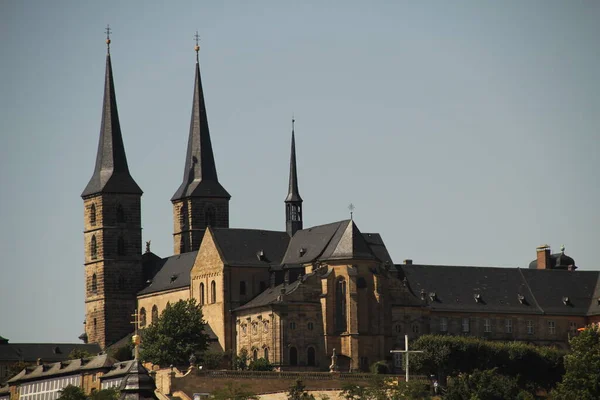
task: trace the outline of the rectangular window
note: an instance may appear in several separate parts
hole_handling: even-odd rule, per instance
[[[491,319],[487,318],[485,319],[484,320],[484,332],[486,333],[490,333],[492,332],[491,325]]]
[[[573,321],[570,321],[569,324],[569,330],[571,334],[573,334],[577,332],[577,327],[578,329],[577,323]]]
[[[548,321],[548,333],[552,335],[556,333],[556,328],[555,321]]]
[[[470,322],[469,318],[463,318],[462,321],[462,332],[464,333],[468,333],[470,330]]]
[[[447,332],[448,328],[448,322],[446,317],[441,317],[439,321],[440,325],[440,332]]]
[[[511,333],[513,332],[513,328],[512,319],[506,319],[505,322],[505,332],[507,333]]]
[[[417,333],[418,335],[419,331],[419,325],[415,324],[413,324],[412,327],[412,331],[413,333]]]
[[[527,320],[526,325],[527,323],[527,334],[529,335],[533,335],[535,333],[534,324],[532,320]]]

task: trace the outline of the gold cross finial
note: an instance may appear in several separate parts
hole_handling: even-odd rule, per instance
[[[196,44],[195,47],[197,61],[198,61],[199,45],[199,37],[198,32],[197,30],[194,36]]]
[[[134,334],[132,338],[132,342],[134,345],[134,359],[139,359],[139,345],[141,341],[141,339],[139,335],[138,334],[138,327],[140,322],[139,319],[139,315],[137,311],[135,309],[134,314],[130,315],[133,317],[133,321],[130,322],[135,325],[134,326]]]
[[[109,24],[107,24],[105,31],[106,35],[107,53],[110,54],[110,46],[111,42],[110,35],[112,31],[111,30]]]

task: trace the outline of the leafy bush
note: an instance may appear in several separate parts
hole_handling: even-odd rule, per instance
[[[444,400],[462,400],[466,399],[489,400],[503,400],[507,399],[530,400],[534,399],[533,395],[521,389],[518,384],[517,379],[505,376],[497,373],[497,369],[482,371],[476,370],[471,374],[461,374],[456,377],[449,378],[446,394]]]
[[[256,360],[252,360],[248,366],[248,369],[252,371],[273,371],[274,367],[269,361],[264,358],[260,358]]]

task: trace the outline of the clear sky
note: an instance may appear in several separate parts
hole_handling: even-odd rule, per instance
[[[200,61],[214,152],[221,184],[231,193],[230,222],[232,227],[284,230],[284,200],[287,190],[291,117],[295,113],[300,190],[304,200],[305,227],[349,218],[348,203],[356,205],[355,220],[362,232],[380,232],[396,264],[409,257],[417,263],[526,267],[535,256],[535,247],[546,242],[557,252],[562,243],[581,269],[600,269],[600,187],[598,173],[600,169],[600,2],[596,1],[245,1],[0,1],[0,212],[0,334],[14,342],[77,341],[84,320],[83,205],[80,195],[93,172],[100,126],[106,48],[103,31],[108,22],[113,30],[111,51],[121,126],[131,174],[144,191],[142,202],[143,240],[152,240],[152,250],[162,257],[172,255],[172,196],[182,180],[192,98],[195,60],[193,35],[197,29],[201,37]]]

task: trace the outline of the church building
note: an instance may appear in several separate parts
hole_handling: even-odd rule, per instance
[[[196,58],[191,119],[183,178],[171,198],[173,213],[173,255],[163,258],[151,252],[148,244],[142,255],[141,220],[141,190],[129,172],[118,115],[110,52],[106,55],[106,71],[100,136],[94,173],[82,194],[84,205],[85,273],[85,332],[81,339],[105,348],[131,333],[130,315],[137,309],[141,328],[155,322],[168,303],[194,298],[201,305],[214,346],[223,351],[248,352],[254,359],[264,357],[282,370],[327,370],[335,348],[340,370],[367,370],[371,363],[390,358],[390,350],[402,347],[405,333],[414,338],[425,333],[472,335],[498,340],[520,340],[543,345],[565,346],[569,336],[588,323],[600,321],[600,280],[598,271],[576,271],[575,261],[563,253],[551,254],[549,246],[538,247],[536,259],[526,268],[465,267],[416,264],[409,260],[395,265],[379,233],[363,233],[352,219],[307,228],[303,226],[303,199],[300,195],[293,120],[292,124],[288,192],[282,205],[285,212],[285,231],[229,228],[229,193],[219,181],[211,140],[196,46]]]

